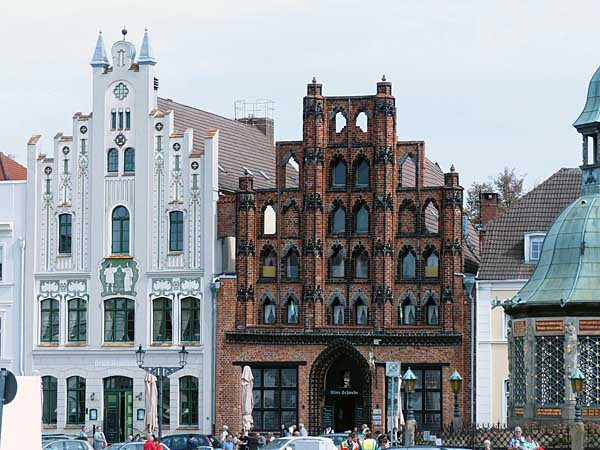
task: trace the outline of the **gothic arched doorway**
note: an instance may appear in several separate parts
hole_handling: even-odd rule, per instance
[[[309,406],[310,420],[309,425],[311,434],[321,433],[325,426],[332,426],[337,432],[342,432],[370,421],[371,405],[371,375],[368,363],[362,354],[348,341],[344,339],[337,339],[318,356],[311,369],[309,383]]]

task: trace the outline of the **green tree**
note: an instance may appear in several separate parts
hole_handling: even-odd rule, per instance
[[[506,167],[501,171],[487,181],[481,182],[477,181],[473,182],[467,191],[465,209],[472,222],[479,225],[481,221],[480,214],[480,202],[479,197],[480,193],[490,192],[494,192],[498,193],[499,201],[499,210],[501,211],[512,206],[525,194],[524,185],[525,175],[517,174],[515,168],[510,169]]]

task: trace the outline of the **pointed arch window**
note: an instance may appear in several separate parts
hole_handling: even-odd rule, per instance
[[[70,299],[68,303],[68,341],[70,342],[77,343],[86,342],[87,338],[87,302],[80,298]]]
[[[267,205],[263,213],[263,234],[267,235],[271,235],[276,233],[276,214],[275,210],[272,205]]]
[[[262,277],[267,278],[276,278],[276,273],[277,255],[275,251],[271,246],[267,246],[262,253],[263,262],[262,273]]]
[[[169,252],[183,252],[184,230],[184,219],[182,211],[171,211],[169,214]]]
[[[355,220],[355,233],[369,233],[369,211],[365,205],[361,205],[358,209],[356,213]]]
[[[368,325],[368,306],[366,302],[362,297],[358,297],[355,301],[354,306],[355,317],[355,321],[357,325]]]
[[[354,277],[360,279],[367,279],[369,276],[369,256],[367,251],[363,248],[355,251],[354,267],[355,269]]]
[[[346,213],[344,208],[340,204],[334,210],[332,216],[332,234],[341,234],[345,233],[346,229]]]
[[[344,325],[345,321],[345,309],[344,304],[340,298],[336,295],[330,303],[331,321],[334,325]]]
[[[402,257],[401,264],[401,275],[403,279],[414,279],[416,275],[416,258],[413,252],[407,249]]]
[[[263,324],[276,324],[276,306],[274,301],[270,297],[266,297],[263,302]]]
[[[130,174],[135,173],[135,150],[132,148],[127,148],[124,152],[124,173]]]
[[[112,217],[112,254],[129,254],[129,240],[130,220],[129,211],[123,206],[118,206],[113,210]]]
[[[85,424],[85,417],[86,379],[78,376],[74,376],[66,379],[67,387],[67,424],[72,425],[78,425]]]
[[[41,315],[40,327],[41,325],[40,336],[40,341],[44,343],[59,343],[60,327],[60,321],[59,302],[55,299],[46,299],[41,301],[41,307],[40,311]]]
[[[355,187],[364,188],[369,186],[369,164],[365,159],[361,159],[359,163],[358,163],[356,167],[355,182]]]
[[[57,422],[57,378],[50,376],[43,376],[42,379],[43,402],[42,407],[42,422],[46,425],[55,425]]]
[[[118,151],[116,148],[112,148],[108,150],[107,155],[107,172],[110,173],[117,173],[118,171],[118,162],[119,156]]]
[[[299,324],[299,306],[297,300],[291,296],[289,296],[286,301],[285,305],[287,320],[287,324]]]
[[[297,279],[299,276],[299,254],[296,248],[292,247],[287,253],[285,258],[285,262],[286,278],[293,279]]]
[[[433,296],[429,296],[425,304],[426,314],[426,320],[428,325],[439,325],[439,310],[438,305]]]
[[[425,276],[429,278],[437,278],[439,275],[439,267],[438,269],[439,262],[439,258],[437,253],[434,249],[427,254],[426,259]]]
[[[330,274],[331,278],[345,278],[345,258],[344,252],[342,248],[336,248],[332,250],[330,258]]]
[[[333,169],[332,186],[335,187],[346,187],[347,169],[347,165],[343,160],[339,160],[334,163]]]
[[[200,342],[200,300],[192,297],[188,297],[181,300],[181,340],[184,342]]]
[[[72,254],[72,214],[59,214],[59,254]]]
[[[414,325],[416,322],[416,308],[415,303],[411,297],[407,296],[402,302],[400,306],[399,323],[402,325]]]
[[[173,333],[172,312],[172,303],[170,299],[166,298],[158,298],[153,300],[153,342],[160,343],[172,342]]]

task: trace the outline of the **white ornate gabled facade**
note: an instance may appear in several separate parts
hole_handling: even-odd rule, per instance
[[[211,399],[213,357],[211,280],[214,271],[219,131],[206,132],[203,150],[193,147],[193,130],[175,131],[173,112],[157,109],[156,61],[146,32],[137,58],[135,46],[125,38],[121,39],[114,44],[108,56],[100,34],[91,64],[93,72],[93,109],[90,115],[74,114],[72,135],[57,134],[54,139],[54,158],[42,154],[39,135],[32,137],[28,145],[28,176],[26,316],[34,333],[29,334],[24,348],[32,350],[25,369],[43,376],[44,426],[58,432],[101,424],[110,443],[143,429],[145,371],[137,367],[135,351],[140,344],[145,348],[147,365],[179,366],[179,351],[184,344],[189,353],[187,366],[172,376],[163,402],[165,429],[210,431],[212,422]]]

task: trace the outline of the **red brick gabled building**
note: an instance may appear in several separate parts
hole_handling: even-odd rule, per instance
[[[447,379],[456,368],[465,380],[459,407],[466,423],[470,418],[471,393],[472,303],[463,282],[465,272],[476,273],[478,264],[476,236],[462,215],[463,190],[454,169],[443,175],[443,185],[429,185],[433,164],[426,159],[424,142],[398,142],[396,131],[396,106],[389,81],[377,82],[377,95],[344,97],[323,97],[321,83],[311,82],[303,104],[303,141],[276,143],[276,189],[255,189],[253,175],[242,176],[235,198],[222,199],[224,215],[228,204],[236,207],[237,279],[223,280],[217,303],[217,349],[216,426],[241,427],[240,378],[243,365],[251,366],[255,379],[255,430],[278,431],[281,424],[305,423],[312,434],[331,424],[338,432],[363,423],[384,431],[393,392],[389,389],[385,362],[400,361],[403,373],[409,366],[419,378],[414,403],[419,427],[432,430],[452,420],[453,398]]]

